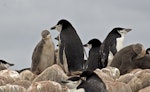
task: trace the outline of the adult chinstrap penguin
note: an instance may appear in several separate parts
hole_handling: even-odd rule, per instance
[[[65,81],[62,82],[68,87],[69,92],[107,92],[105,83],[104,83],[100,77],[95,73],[92,71],[85,71],[79,76],[81,77],[72,77]]]
[[[60,32],[59,37],[59,57],[61,64],[65,67],[63,67],[66,73],[69,74],[77,73],[82,71],[83,69],[84,58],[84,54],[83,45],[76,31],[69,21],[63,19],[59,21],[56,26],[55,26],[50,29],[54,30],[55,29],[59,31]]]
[[[42,39],[36,46],[33,53],[32,57],[32,61],[31,70],[33,73],[38,75],[39,74],[43,71],[48,67],[54,64],[54,51],[55,49],[54,44],[51,38],[50,32],[47,30],[43,30],[41,33]]]
[[[88,47],[89,49],[89,53],[88,58],[85,65],[87,69],[85,70],[95,70],[97,68],[101,69],[102,68],[102,64],[100,58],[100,52],[99,52],[101,44],[101,41],[97,39],[94,39],[90,40],[86,45],[85,43],[84,47]]]
[[[103,67],[109,66],[114,56],[119,50],[123,48],[124,38],[125,34],[129,32],[130,30],[131,32],[131,29],[118,27],[116,28],[114,28],[107,36],[103,42],[100,49],[101,56],[101,60],[103,63]]]

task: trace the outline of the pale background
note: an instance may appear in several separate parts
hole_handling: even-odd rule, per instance
[[[33,50],[36,45],[41,39],[40,34],[42,30],[46,29],[50,31],[53,40],[58,35],[58,31],[50,30],[49,29],[53,26],[61,19],[66,19],[72,23],[81,39],[83,43],[87,43],[90,39],[94,38],[98,38],[99,40],[103,41],[107,34],[115,27],[119,27],[132,28],[133,30],[126,35],[125,40],[125,46],[135,43],[142,43],[146,48],[150,47],[150,31],[149,33],[150,27],[150,0],[0,0],[0,59],[3,59],[11,63],[13,63],[16,65],[11,69],[20,69],[32,66],[31,65],[31,58]],[[57,43],[55,40],[55,44]]]

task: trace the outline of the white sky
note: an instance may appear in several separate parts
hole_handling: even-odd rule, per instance
[[[47,29],[49,30],[51,34],[53,39],[58,35],[58,31],[50,30],[48,29],[53,26],[61,19],[66,19],[72,23],[81,39],[83,43],[87,43],[90,39],[94,38],[98,38],[99,40],[103,41],[107,34],[115,27],[122,27],[134,29],[126,35],[125,40],[125,46],[130,44],[137,43],[142,43],[146,48],[150,47],[150,43],[149,39],[150,39],[149,33],[150,25],[150,0],[0,0],[0,59],[3,59],[11,63],[14,63],[15,65],[12,69],[20,69],[32,66],[31,65],[31,58],[33,50],[36,45],[41,39],[40,34],[42,30]]]

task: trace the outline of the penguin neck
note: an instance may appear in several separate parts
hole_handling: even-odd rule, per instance
[[[41,40],[43,40],[45,44],[49,44],[51,42],[50,39],[51,38],[44,38]]]
[[[120,37],[116,39],[117,41],[116,47],[117,51],[117,52],[121,49],[123,48],[124,40],[124,34],[121,34],[121,37]]]

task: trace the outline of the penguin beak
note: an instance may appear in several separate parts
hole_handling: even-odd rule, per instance
[[[49,29],[54,30],[56,29],[56,26],[54,26]]]
[[[89,44],[86,44],[82,46],[86,47],[89,46],[87,45]]]
[[[14,64],[9,64],[10,66],[14,66]]]
[[[132,30],[133,29],[125,29],[127,33],[128,32]]]
[[[60,82],[64,84],[69,83],[67,80],[65,81],[64,81],[64,80]]]
[[[56,30],[60,32],[61,32],[62,28],[62,25],[60,24],[58,25],[54,25],[56,26],[51,27],[51,30]]]

